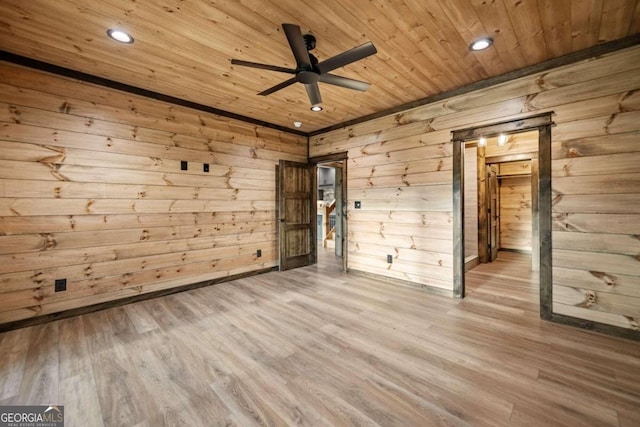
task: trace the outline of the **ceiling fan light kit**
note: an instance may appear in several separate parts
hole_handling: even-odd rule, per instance
[[[375,46],[371,41],[320,62],[310,51],[316,47],[316,37],[310,34],[302,35],[299,25],[283,23],[282,26],[296,62],[296,69],[258,63],[235,59],[230,60],[233,65],[237,65],[285,73],[294,75],[293,77],[259,93],[259,95],[266,96],[296,83],[304,83],[311,106],[312,111],[322,111],[322,100],[318,84],[320,82],[359,91],[365,91],[369,88],[370,83],[339,76],[329,72],[377,53]]]

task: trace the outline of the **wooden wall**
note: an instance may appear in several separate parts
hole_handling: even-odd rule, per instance
[[[554,192],[553,277],[554,312],[628,328],[638,328],[640,312],[640,191],[640,45],[627,49],[436,102],[403,112],[315,136],[310,141],[311,157],[348,150],[349,268],[452,290],[452,158],[451,131],[524,117],[535,113],[553,111],[552,147],[553,151],[552,184]],[[386,254],[394,254],[394,264],[386,264]],[[352,208],[355,200],[362,200],[362,210]]]
[[[0,323],[41,315],[188,284],[272,267],[277,264],[275,232],[275,165],[280,158],[304,162],[308,155],[306,138],[248,124],[3,63],[0,63],[0,250]],[[54,280],[67,278],[67,291],[54,293]],[[188,170],[181,171],[181,161],[188,161]],[[203,172],[203,163],[210,163],[210,172]],[[257,249],[262,249],[262,257],[256,258]]]
[[[477,257],[478,253],[478,181],[477,152],[478,150],[476,146],[465,147],[464,160],[464,206],[465,210],[464,214],[465,242],[465,259],[469,259],[469,257]]]
[[[500,177],[500,185],[499,189],[500,193],[500,209],[499,213],[500,219],[500,249],[510,249],[530,252],[532,243],[532,223],[531,208],[532,204],[531,181],[531,175],[513,175]],[[505,165],[514,166],[508,163],[499,164],[501,171]],[[530,164],[530,161],[524,163]]]

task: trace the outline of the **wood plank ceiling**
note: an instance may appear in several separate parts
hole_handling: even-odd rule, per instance
[[[640,0],[351,0],[223,0],[219,1],[171,0],[136,1],[130,0],[1,0],[0,5],[0,49],[9,52],[290,128],[294,120],[303,122],[302,131],[309,132],[381,111],[599,44],[640,33]],[[378,48],[378,54],[333,72],[340,75],[371,82],[372,86],[365,94],[321,83],[324,111],[312,113],[303,85],[296,84],[266,97],[256,94],[290,77],[285,74],[230,65],[231,58],[295,68],[295,63],[281,27],[282,22],[294,23],[317,37],[316,55],[320,61],[370,40]],[[133,45],[122,45],[106,38],[106,29],[115,27],[128,31],[136,38]],[[480,36],[491,36],[496,42],[484,52],[470,52],[467,45]]]

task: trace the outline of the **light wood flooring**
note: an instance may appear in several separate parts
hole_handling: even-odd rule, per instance
[[[479,266],[467,274],[468,296],[463,301],[341,272],[331,254],[324,254],[320,265],[279,273],[270,273],[0,334],[0,404],[64,404],[67,426],[129,426],[304,425],[309,426],[376,425],[387,426],[472,425],[495,426],[640,426],[640,343],[541,321],[538,315],[538,287],[532,283],[528,257],[504,252],[494,264]]]

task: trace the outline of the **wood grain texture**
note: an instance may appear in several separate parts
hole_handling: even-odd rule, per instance
[[[420,230],[437,236],[447,232],[435,226],[393,227],[392,222],[402,222],[404,217],[418,218],[434,211],[448,213],[454,197],[451,185],[441,181],[441,173],[452,169],[452,133],[523,118],[538,113],[554,111],[550,137],[551,145],[547,166],[551,168],[551,192],[543,203],[553,203],[540,221],[551,221],[554,229],[576,234],[575,239],[564,235],[553,256],[558,268],[600,272],[606,275],[622,275],[633,278],[640,274],[636,246],[640,208],[637,180],[640,148],[639,139],[640,48],[636,47],[480,90],[315,136],[310,138],[311,156],[329,154],[339,149],[348,151],[349,208],[358,222],[367,223],[369,228],[350,235],[350,251],[374,238],[381,252],[375,257],[360,258],[348,268],[397,277],[384,262],[384,256],[393,251],[395,243],[411,244],[412,236]],[[536,155],[537,133],[511,134],[503,148],[493,144],[481,149],[486,157],[505,160],[505,156]],[[519,221],[506,221],[508,233],[504,236],[520,246],[522,234],[532,221],[529,199],[514,194],[505,196],[504,207],[519,217]],[[565,276],[552,274],[552,264],[541,269],[560,286],[574,286],[576,281],[566,282]],[[514,163],[503,171],[510,175],[529,172],[528,163]],[[407,235],[394,234],[392,239],[383,231],[404,228]],[[433,268],[425,261],[419,270],[423,276]],[[545,242],[535,242],[551,251],[552,241],[549,235]],[[432,248],[438,253],[453,254],[448,243],[442,249]],[[634,304],[640,304],[635,298],[636,293],[625,287]],[[362,201],[362,211],[352,209],[355,200]],[[570,312],[588,317],[588,308]],[[629,328],[631,323],[614,320],[616,325]],[[393,218],[393,212],[402,212],[403,217]],[[567,49],[560,42],[553,49]],[[600,320],[619,318],[599,315]],[[601,244],[595,243],[604,235],[608,236]],[[464,9],[450,12],[464,15]],[[491,134],[489,138],[492,142],[497,135]],[[452,223],[448,227],[453,236]]]
[[[276,266],[275,167],[279,159],[306,160],[305,139],[269,129],[252,128],[246,124],[101,88],[8,65],[0,65],[0,73],[6,78],[0,88],[3,98],[0,143],[0,319],[2,323],[42,315],[265,268]],[[67,278],[67,291],[55,293],[53,283],[57,279]],[[188,161],[188,170],[181,170],[181,161]],[[38,75],[42,81],[32,86]]]
[[[500,247],[504,249],[512,249],[532,251],[532,199],[531,176],[516,176],[514,177],[503,177],[500,181]],[[516,170],[522,170],[521,165],[515,165]],[[503,171],[503,166],[508,164],[500,164],[500,170]],[[525,162],[529,166],[531,162]]]
[[[278,262],[281,271],[314,264],[316,259],[317,229],[316,221],[317,211],[316,197],[317,179],[315,165],[281,160],[278,166],[278,240],[277,244],[279,253]]]
[[[464,154],[464,203],[465,212],[464,216],[465,238],[465,259],[470,256],[478,256],[478,226],[479,222],[478,205],[478,162],[477,147],[465,147]]]
[[[324,251],[319,265],[255,276],[0,334],[0,348],[7,357],[0,358],[2,404],[51,403],[65,404],[66,426],[74,426],[253,425],[394,425],[503,426],[541,424],[563,426],[588,425],[617,426],[633,425],[640,399],[638,382],[640,343],[545,322],[538,318],[537,283],[528,256],[502,252],[494,263],[480,265],[467,274],[468,296],[462,301],[341,271],[341,260]]]
[[[478,147],[477,172],[478,200],[478,240],[483,243],[478,248],[479,262],[484,263],[489,262],[489,250],[488,246],[489,238],[488,228],[486,225],[488,221],[488,207],[487,182],[486,147]]]
[[[142,241],[118,247],[125,255],[104,253],[90,246],[80,264],[97,265],[84,280],[88,283],[107,269],[103,262],[140,269],[147,254],[153,266],[135,274],[136,280],[153,280],[154,274],[161,276],[160,287],[204,276],[206,251],[216,252],[217,275],[253,267],[257,269],[273,265],[273,258],[258,266],[251,258],[257,232],[268,242],[269,221],[246,219],[253,214],[275,218],[273,195],[275,176],[273,166],[279,159],[303,161],[308,157],[304,138],[249,124],[5,64],[0,69],[2,102],[0,106],[0,220],[5,264],[13,266],[14,247],[27,248],[14,261],[19,270],[6,278],[7,289],[35,289],[34,301],[38,301],[39,270],[26,266],[44,252],[46,281],[65,271],[56,254],[78,256],[82,249],[77,240],[60,234],[78,230],[106,232],[75,237],[115,239],[119,235]],[[238,55],[237,41],[245,42],[247,57],[262,51],[265,61],[285,64],[292,59],[278,29],[284,10],[309,28],[317,23],[317,14],[331,18],[332,25],[318,31],[333,47],[319,47],[320,58],[353,46],[353,42],[371,39],[381,46],[379,55],[369,58],[366,70],[344,69],[345,73],[366,80],[369,73],[380,78],[370,99],[359,102],[343,96],[321,115],[308,115],[309,130],[376,109],[378,101],[397,105],[417,93],[445,90],[503,70],[500,61],[514,68],[566,51],[568,34],[572,35],[571,49],[589,46],[635,32],[638,8],[627,2],[575,1],[551,14],[549,2],[452,2],[446,5],[408,1],[354,3],[362,15],[355,16],[346,5],[334,3],[312,4],[289,2],[269,9],[252,2],[186,6],[168,2],[162,10],[136,4],[125,11],[114,1],[97,10],[76,0],[33,8],[10,1],[3,4],[3,48],[87,71],[99,69],[102,76],[142,79],[141,88],[162,88],[186,99],[190,90],[197,90],[198,100],[214,99],[213,89],[204,87],[202,82],[214,82],[227,96],[215,105],[235,105],[245,114],[261,117],[266,107],[274,122],[290,123],[292,113],[285,108],[250,103],[231,92],[239,88],[253,94],[266,81],[247,74],[235,81],[236,72],[219,65]],[[373,242],[381,253],[360,255],[350,268],[404,277],[433,277],[435,287],[447,288],[447,275],[429,262],[453,251],[446,230],[427,219],[452,217],[451,182],[451,131],[553,111],[553,178],[568,178],[554,192],[555,227],[586,229],[585,220],[597,219],[591,226],[606,234],[635,234],[639,199],[631,184],[637,171],[637,141],[640,106],[640,50],[637,46],[312,137],[308,153],[312,156],[348,151],[349,211],[355,198],[362,199],[361,228],[348,237],[355,244],[361,236]],[[125,46],[115,47],[96,33],[111,13],[141,27],[140,49],[133,62]],[[481,27],[511,44],[480,54],[456,54]],[[396,250],[395,243],[429,247],[425,262],[402,261],[394,272],[380,259]],[[160,40],[154,21],[170,16],[175,26],[190,25],[172,41]],[[71,40],[47,30],[60,24],[59,16],[73,17],[80,35]],[[403,217],[426,218],[415,238],[410,226],[394,227]],[[183,227],[169,253],[157,250],[165,238],[176,226]],[[193,277],[181,270],[180,253],[193,251]],[[249,244],[241,251],[221,249],[235,233]],[[32,316],[39,306],[12,309],[10,316]],[[216,220],[200,231],[200,221],[218,215],[245,220]],[[590,194],[576,194],[576,179],[585,177]],[[209,52],[212,27],[219,31],[219,46]],[[424,72],[436,58],[444,65],[441,73]],[[112,289],[122,284],[105,277],[98,289]],[[287,103],[297,109],[307,101],[283,95]],[[114,290],[125,296],[148,288],[130,287]],[[157,56],[159,63],[143,65],[138,58]],[[191,165],[187,172],[173,169],[184,159]],[[362,229],[382,221],[391,234],[378,228]],[[167,47],[184,45],[184,50],[173,56]],[[217,234],[224,234],[224,243],[212,246]],[[84,294],[75,302],[85,305],[92,297]],[[82,274],[75,263],[70,271],[77,278]],[[69,306],[60,300],[46,310]],[[203,163],[210,163],[210,174],[200,172]],[[222,60],[215,64],[206,61],[219,53]],[[516,48],[523,40],[533,40],[535,44]],[[391,222],[368,218],[391,215]],[[192,248],[184,240],[201,238]],[[577,10],[595,12],[593,20]],[[608,184],[614,187],[613,193],[602,191]],[[193,26],[206,15],[206,24]],[[423,46],[437,40],[430,50]]]
[[[0,49],[82,72],[287,127],[295,120],[303,121],[303,131],[316,130],[395,107],[587,48],[637,34],[640,27],[637,0],[496,1],[454,0],[446,2],[408,0],[372,1],[359,0],[348,4],[335,0],[320,3],[308,0],[279,2],[274,0],[185,4],[176,0],[131,4],[114,1],[96,4],[80,0],[61,0],[55,3],[6,0],[0,6]],[[258,97],[258,93],[284,80],[284,74],[231,65],[230,58],[288,67],[296,65],[281,27],[282,22],[294,23],[317,37],[317,46],[314,53],[321,61],[368,41],[375,43],[378,54],[335,71],[339,75],[371,82],[371,88],[363,94],[323,83],[321,89],[325,108],[321,115],[311,112],[304,88],[297,84],[266,97]],[[120,45],[107,38],[106,30],[115,25],[133,33],[134,45]],[[470,52],[468,46],[475,40],[487,36],[494,38],[493,47],[481,52]],[[69,108],[91,109],[89,104],[74,104]],[[57,91],[62,85],[58,84],[50,90]]]

